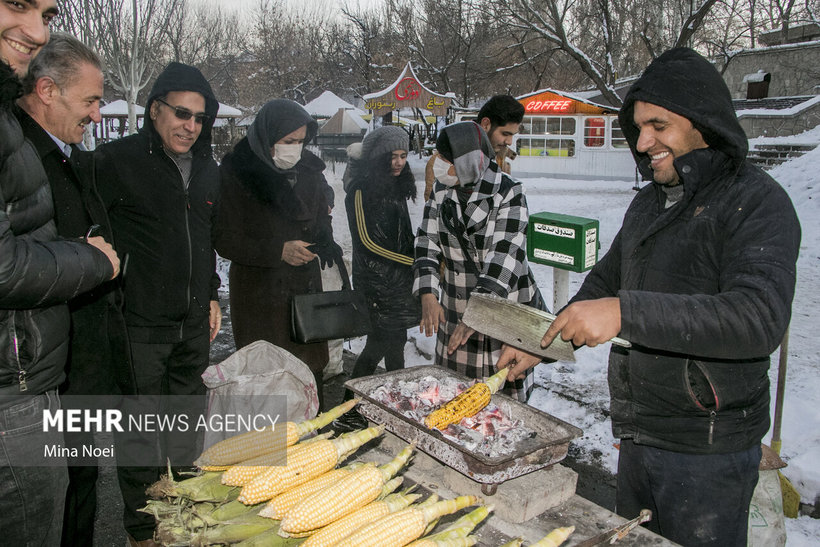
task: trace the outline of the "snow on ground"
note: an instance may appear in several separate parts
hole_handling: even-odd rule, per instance
[[[820,414],[820,376],[816,371],[820,358],[820,346],[815,335],[820,321],[820,163],[820,147],[806,155],[774,169],[770,172],[788,191],[800,217],[803,233],[788,353],[788,369],[782,430],[782,457],[790,465],[782,471],[801,493],[803,503],[816,504],[820,494]],[[573,442],[580,458],[599,465],[615,473],[618,456],[610,428],[606,365],[609,348],[608,344],[593,348],[582,348],[576,352],[577,363],[540,364],[536,370],[536,387],[529,404],[583,429],[584,435]],[[600,224],[600,257],[607,251],[620,225],[624,214],[635,193],[630,182],[560,180],[543,178],[523,179],[530,213],[547,211],[598,219]],[[351,240],[343,205],[344,194],[340,180],[345,166],[337,164],[328,167],[326,175],[336,194],[336,207],[333,214],[334,235],[350,259]],[[820,520],[803,517],[799,519],[786,519],[790,547],[799,547],[820,544]],[[406,345],[406,358],[408,366],[432,363],[434,339],[425,337],[412,328],[409,334],[413,343]],[[552,294],[552,268],[534,263],[532,269],[545,298],[550,302]],[[423,211],[423,202],[420,198],[409,206],[413,227],[419,226]],[[422,190],[424,160],[411,156],[410,163]],[[774,402],[779,356],[775,352],[770,375]],[[570,296],[575,294],[585,274],[570,273]],[[811,142],[820,142],[820,128],[800,137]],[[357,353],[363,346],[363,339],[351,342],[351,349]]]

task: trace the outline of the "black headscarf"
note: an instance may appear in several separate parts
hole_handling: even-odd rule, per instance
[[[251,150],[265,165],[277,172],[283,172],[273,163],[271,152],[274,144],[289,134],[303,126],[307,126],[306,143],[311,141],[315,136],[318,130],[318,124],[302,106],[292,100],[284,99],[275,99],[266,103],[259,112],[248,130],[247,137]],[[305,153],[303,148],[303,159]]]

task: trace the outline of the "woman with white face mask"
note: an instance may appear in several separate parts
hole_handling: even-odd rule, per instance
[[[433,171],[436,177],[415,242],[414,280],[413,293],[421,298],[422,315],[419,327],[427,336],[437,335],[435,362],[473,378],[485,378],[495,373],[502,346],[501,342],[469,329],[461,320],[471,293],[489,293],[517,302],[541,308],[543,301],[527,262],[526,241],[528,211],[521,183],[502,173],[495,161],[491,141],[481,126],[473,122],[463,122],[444,127],[435,144],[440,155],[434,160]],[[507,382],[504,392],[525,402],[534,385],[530,373],[524,379]],[[536,363],[540,358],[530,356]]]
[[[325,163],[304,147],[317,133],[317,124],[298,102],[277,98],[265,104],[250,127],[247,134],[223,160],[220,169],[222,178],[219,210],[215,226],[215,247],[218,253],[231,261],[229,277],[231,320],[237,350],[257,340],[266,340],[287,350],[306,363],[313,373],[322,401],[322,370],[328,359],[327,343],[298,344],[291,341],[289,300],[292,296],[322,289],[320,267],[341,259],[341,249],[333,240],[329,212],[332,205],[332,193],[324,177]]]

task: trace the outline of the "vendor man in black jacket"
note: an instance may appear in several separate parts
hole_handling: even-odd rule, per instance
[[[627,93],[618,119],[644,178],[654,181],[638,192],[611,247],[543,337],[542,347],[558,336],[577,345],[596,346],[618,335],[631,341],[632,348],[611,347],[608,374],[613,432],[621,440],[617,481],[616,512],[628,519],[636,516],[642,508],[652,509],[654,517],[647,527],[674,541],[689,546],[746,546],[749,507],[758,476],[762,439],[769,428],[769,355],[778,347],[790,321],[800,237],[799,223],[788,195],[769,175],[746,161],[747,139],[735,116],[729,91],[715,67],[691,49],[677,47],[656,59]],[[510,371],[513,378],[530,361],[524,359]],[[508,350],[501,364],[518,357],[516,350]]]
[[[219,184],[219,172],[211,151],[211,131],[219,105],[208,83],[197,68],[174,62],[169,64],[158,77],[147,100],[144,123],[139,133],[109,143],[97,149],[97,181],[111,220],[115,242],[121,254],[128,257],[123,277],[126,321],[139,395],[202,396],[203,409],[205,388],[200,376],[208,365],[209,345],[220,328],[221,318],[217,290],[219,285],[211,236]],[[154,525],[154,517],[137,511],[145,505],[145,488],[159,478],[159,467],[137,467],[119,464],[118,475],[125,504],[124,521],[132,543],[151,541]],[[173,466],[190,466],[197,455],[196,432],[192,425],[187,432],[179,430],[160,436],[160,454],[152,454],[152,440],[118,447],[118,458],[138,452],[148,461],[162,462],[169,457]],[[188,398],[166,397],[164,403],[178,402]],[[190,407],[176,413],[189,415]]]
[[[57,234],[67,239],[84,237],[93,225],[98,225],[99,234],[111,241],[111,232],[107,214],[96,189],[92,166],[92,154],[76,147],[82,142],[86,126],[92,122],[100,123],[99,103],[103,92],[103,77],[100,60],[95,52],[70,35],[56,33],[31,64],[24,82],[24,95],[18,101],[18,116],[25,135],[37,150],[48,178],[54,201]],[[60,391],[61,395],[112,395],[121,391],[128,393],[133,390],[133,380],[117,281],[111,281],[69,301],[71,329],[67,379]],[[69,458],[69,483],[63,527],[63,545],[91,545],[93,541],[97,473],[96,458],[81,457]],[[94,445],[91,431],[66,432],[64,446],[75,448],[82,455],[84,446]],[[96,403],[97,398],[86,397],[79,401],[83,406]]]
[[[65,379],[65,367],[69,344],[69,321],[68,300],[116,276],[119,271],[119,261],[111,246],[100,237],[69,240],[60,239],[55,228],[52,196],[47,179],[36,150],[25,138],[15,113],[15,101],[21,92],[20,77],[24,76],[31,61],[49,40],[49,22],[58,13],[55,0],[42,0],[38,2],[0,2],[0,176],[0,520],[1,540],[4,545],[59,545],[67,476],[64,457],[46,451],[62,445],[62,434],[57,428],[43,428],[44,410],[56,412],[60,404],[55,390]]]

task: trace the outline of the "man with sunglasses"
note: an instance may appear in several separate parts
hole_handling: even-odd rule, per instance
[[[132,412],[150,415],[156,413],[151,396],[160,396],[170,416],[203,411],[205,389],[200,376],[208,365],[209,345],[220,329],[221,319],[217,290],[220,281],[215,271],[215,254],[211,241],[211,227],[218,199],[219,173],[211,151],[211,131],[219,105],[208,83],[197,68],[173,62],[159,75],[149,95],[142,129],[136,134],[108,143],[97,150],[97,181],[111,221],[115,243],[121,254],[128,257],[123,276],[124,309],[139,397]],[[118,476],[125,506],[124,523],[132,545],[152,545],[154,517],[137,511],[146,505],[145,488],[159,478],[161,462],[168,458],[175,468],[190,466],[197,455],[196,430],[192,427],[186,431],[147,433],[141,437],[121,437],[117,448]],[[191,399],[198,401],[201,397],[201,408],[191,408]],[[139,453],[140,461],[120,459]],[[186,408],[175,407],[183,401]]]

